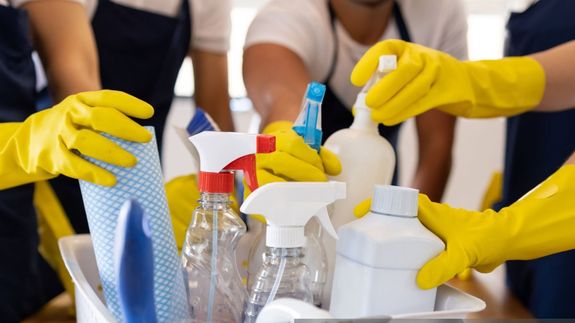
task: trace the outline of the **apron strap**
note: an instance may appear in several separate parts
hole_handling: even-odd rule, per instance
[[[328,0],[328,10],[333,39],[334,41],[334,52],[332,56],[332,62],[329,69],[327,76],[325,80],[326,85],[330,80],[334,73],[336,64],[337,64],[338,54],[339,41],[337,35],[335,23],[336,21],[336,15],[330,0]],[[411,38],[410,33],[399,5],[396,0],[393,5],[392,13],[396,23],[401,39],[407,42],[411,42]]]
[[[401,40],[408,42],[412,42],[409,30],[405,22],[400,6],[396,1],[393,6],[393,14],[398,30],[399,31]]]
[[[333,39],[334,49],[332,56],[332,62],[329,69],[327,76],[325,79],[325,85],[330,81],[333,74],[334,74],[336,63],[338,59],[338,51],[339,43],[337,35],[335,23],[336,21],[336,15],[330,0],[328,0],[328,9],[332,34]]]
[[[191,33],[191,29],[192,24],[191,19],[192,19],[191,15],[190,6],[191,5],[189,0],[182,0],[180,12],[177,17],[178,20],[187,20],[188,24],[185,24],[184,28],[187,28],[190,32],[188,39],[187,46],[188,53],[191,46],[190,40],[192,36]],[[177,48],[180,44],[181,40],[177,32],[174,33],[170,42],[169,53],[161,64],[162,66],[162,70],[169,70],[175,59],[174,54],[173,48]],[[160,77],[156,82],[161,84],[168,81]],[[179,24],[176,28],[181,27]]]

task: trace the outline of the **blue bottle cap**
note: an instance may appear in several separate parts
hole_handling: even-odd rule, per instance
[[[326,85],[316,82],[312,82],[308,85],[308,89],[306,93],[306,99],[312,100],[318,102],[322,102],[325,94],[326,89]]]

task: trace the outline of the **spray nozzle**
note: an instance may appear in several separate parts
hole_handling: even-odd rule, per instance
[[[387,74],[397,68],[397,55],[381,55],[379,58],[377,70],[375,72],[362,89],[361,92],[365,93],[382,78]]]
[[[327,206],[337,200],[345,198],[346,194],[346,184],[342,182],[279,182],[265,185],[254,192],[245,200],[240,209],[244,213],[261,214],[266,218],[267,226],[266,245],[273,247],[293,248],[305,246],[304,226],[314,215],[328,233],[337,239],[336,231],[330,221],[327,210]]]
[[[326,86],[320,83],[312,82],[308,84],[302,105],[300,113],[294,124],[293,129],[296,133],[304,139],[304,142],[313,148],[319,151],[322,139],[321,120],[321,106],[326,89]]]
[[[239,170],[243,171],[249,188],[253,191],[258,188],[256,173],[256,166],[255,153],[269,153],[275,151],[275,136],[227,132],[221,132],[205,131],[189,138],[195,147],[199,154],[200,162],[199,187],[201,192],[222,193],[232,192],[233,188],[233,171]]]

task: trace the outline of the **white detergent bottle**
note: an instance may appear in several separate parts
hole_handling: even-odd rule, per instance
[[[330,180],[346,182],[347,186],[347,199],[335,202],[330,211],[331,221],[336,229],[343,225],[356,219],[353,212],[355,206],[370,195],[374,184],[391,184],[396,160],[393,148],[389,142],[378,133],[378,126],[371,118],[371,113],[365,102],[366,93],[362,90],[355,103],[355,118],[350,128],[340,130],[331,135],[325,143],[325,147],[337,155],[342,165],[342,172],[337,176],[329,178]],[[327,235],[322,235],[323,244],[325,248],[328,262],[328,274],[326,286],[324,290],[322,302],[324,309],[329,303],[335,258],[335,240]],[[385,55],[380,57],[378,70],[363,90],[367,89],[386,73],[395,69],[396,65],[396,57],[392,55]]]
[[[252,192],[241,206],[241,211],[250,214],[262,214],[266,219],[266,248],[263,262],[256,274],[247,299],[244,310],[244,323],[254,323],[263,307],[277,298],[290,298],[297,299],[313,304],[312,278],[310,270],[304,262],[306,241],[305,232],[305,225],[314,215],[326,232],[337,238],[336,232],[330,222],[326,206],[338,199],[345,198],[346,190],[345,183],[337,182],[279,182],[265,185]]]
[[[417,217],[418,203],[418,190],[388,185],[376,185],[370,212],[362,218],[341,227],[338,232],[337,252],[330,308],[330,313],[337,318],[368,317],[434,311],[436,289],[422,290],[416,285],[416,276],[419,269],[429,260],[444,250],[444,243],[420,223]]]

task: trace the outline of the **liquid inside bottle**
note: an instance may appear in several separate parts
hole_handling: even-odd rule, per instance
[[[310,271],[303,262],[304,256],[303,248],[279,248],[267,247],[263,257],[263,263],[254,280],[244,309],[244,323],[254,323],[259,313],[264,306],[275,299],[282,298],[292,298],[311,303],[313,299],[310,277]]]
[[[310,273],[310,284],[313,296],[313,304],[321,309],[323,291],[327,281],[328,270],[327,257],[326,252],[320,237],[322,233],[320,228],[315,221],[310,221],[306,227],[306,244],[303,251],[304,253],[303,262],[307,267]],[[265,243],[266,238],[265,227],[263,227],[256,237],[249,253],[247,289],[251,290],[257,276],[257,274],[264,261],[266,248]]]
[[[247,294],[236,265],[235,249],[240,237],[246,232],[246,226],[240,218],[230,207],[231,203],[230,194],[210,193],[201,193],[200,206],[194,211],[191,223],[188,229],[182,253],[182,262],[189,304],[193,322],[240,322],[242,317],[242,310]]]

